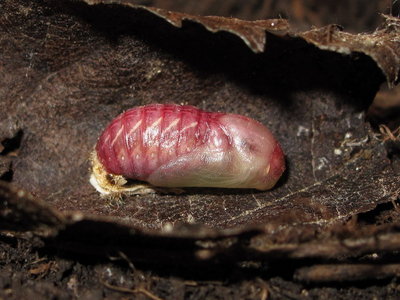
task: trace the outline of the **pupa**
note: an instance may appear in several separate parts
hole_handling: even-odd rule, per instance
[[[285,169],[284,155],[280,145],[269,130],[259,122],[247,117],[236,114],[216,112],[208,112],[189,105],[161,104],[151,104],[130,109],[117,116],[105,129],[100,136],[91,157],[92,171],[90,182],[101,194],[108,195],[116,193],[121,194],[127,193],[136,194],[146,193],[162,188],[206,187],[223,188],[250,188],[264,191],[272,188],[281,176]]]

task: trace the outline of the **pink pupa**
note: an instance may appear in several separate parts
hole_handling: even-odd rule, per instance
[[[251,188],[261,190],[272,189],[285,170],[284,156],[281,147],[270,131],[259,122],[241,115],[216,112],[207,112],[189,105],[159,104],[152,104],[130,109],[119,115],[108,125],[99,138],[92,156],[92,171],[90,182],[101,194],[128,193],[144,193],[162,188],[205,187],[228,188]]]

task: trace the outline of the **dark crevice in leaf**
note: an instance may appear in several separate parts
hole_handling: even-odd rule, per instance
[[[1,143],[4,149],[0,152],[0,156],[16,156],[20,147],[23,136],[24,135],[23,130],[19,130],[13,137],[9,138],[5,138]]]
[[[12,182],[13,178],[13,173],[14,173],[12,169],[12,165],[11,165],[9,170],[2,174],[1,173],[0,180],[7,182]]]
[[[377,225],[386,224],[390,224],[396,220],[400,217],[399,202],[394,200],[393,201],[385,203],[378,204],[374,209],[367,212],[358,214],[357,217],[357,222],[360,226],[376,224]]]
[[[386,143],[386,147],[388,154],[388,158],[393,161],[397,161],[400,160],[400,139],[398,140],[393,141],[389,141]]]
[[[291,104],[291,94],[299,90],[344,91],[349,94],[341,95],[354,103],[356,110],[365,110],[373,100],[366,95],[374,95],[379,88],[376,83],[384,80],[382,72],[377,70],[375,63],[365,55],[357,53],[347,56],[322,51],[312,46],[300,38],[292,38],[284,39],[271,33],[265,33],[268,41],[264,53],[255,55],[236,37],[227,32],[210,33],[200,24],[188,21],[184,21],[182,29],[178,30],[157,16],[145,11],[119,6],[96,5],[88,8],[83,5],[78,7],[73,13],[88,21],[101,34],[111,38],[110,42],[117,41],[127,35],[132,35],[140,38],[155,49],[160,49],[188,63],[194,68],[204,74],[225,74],[228,80],[232,80],[237,84],[248,89],[251,94],[266,96],[284,107]],[[360,81],[368,79],[372,83],[363,85],[358,91],[354,90]],[[307,69],[307,76],[303,76],[303,71]],[[364,77],[366,73],[371,74],[369,78]],[[338,78],[346,79],[341,82]],[[358,95],[353,98],[351,94]]]

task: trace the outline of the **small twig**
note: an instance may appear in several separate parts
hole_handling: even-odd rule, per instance
[[[267,287],[262,287],[260,295],[260,299],[263,300],[267,300],[269,295]]]
[[[213,280],[205,281],[201,281],[187,280],[183,283],[187,286],[192,286],[209,285],[221,285],[224,284],[220,281],[211,281]]]
[[[50,272],[52,268],[55,264],[53,261],[50,261],[50,262],[38,265],[37,267],[29,270],[29,273],[32,275],[37,275],[39,279],[40,278],[44,278]]]
[[[338,25],[330,24],[329,26],[328,24],[326,38],[326,43],[330,44],[333,40],[334,35],[335,33],[338,29],[341,30],[339,26]]]
[[[186,280],[185,282],[184,280],[184,285],[189,286],[198,286],[198,283],[196,281],[190,280]]]
[[[379,127],[380,135],[380,139],[385,142],[386,141],[390,140],[393,141],[400,141],[400,127],[392,131],[391,131],[389,127],[383,124],[382,123]]]
[[[261,279],[259,278],[257,278],[257,282],[259,282],[261,286],[260,296],[260,300],[267,300],[269,297],[269,288],[268,284]]]
[[[163,299],[155,295],[149,291],[141,287],[133,289],[122,287],[115,286],[110,284],[106,282],[101,279],[99,279],[100,283],[102,284],[109,289],[124,293],[136,294],[140,293],[148,297],[153,300],[163,300]]]
[[[398,198],[397,196],[396,198],[391,200],[392,205],[393,205],[395,210],[398,212],[400,212],[400,210],[399,206],[396,202]]]
[[[133,272],[137,271],[136,270],[135,266],[134,265],[131,260],[130,260],[126,254],[121,251],[118,251],[118,255],[124,260],[128,263],[128,265]]]
[[[307,282],[334,282],[357,281],[371,279],[380,279],[397,276],[400,271],[400,264],[393,263],[395,264],[345,264],[323,265],[315,265],[311,267],[304,267],[297,270],[294,276],[296,280]]]
[[[47,258],[45,257],[41,257],[43,258],[40,258],[34,261],[28,263],[25,265],[31,265],[39,263],[47,260]]]

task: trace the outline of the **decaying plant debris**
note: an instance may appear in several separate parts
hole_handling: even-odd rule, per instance
[[[398,272],[398,261],[393,254],[400,249],[400,238],[397,201],[400,190],[399,154],[395,131],[392,139],[385,139],[365,121],[365,114],[381,84],[396,85],[399,74],[399,19],[385,15],[381,28],[369,34],[350,34],[333,25],[300,32],[284,20],[245,21],[231,18],[195,16],[136,5],[126,1],[5,1],[1,4],[0,29],[0,100],[0,200],[3,274],[0,278],[1,296],[17,298],[26,295],[46,298],[49,294],[61,297],[117,297],[122,293],[152,298],[248,297],[252,299],[306,297],[318,292],[321,297],[331,297],[340,291],[324,288],[307,291],[302,289],[301,282],[328,282],[393,278]],[[110,120],[126,108],[155,102],[164,103],[184,103],[215,111],[219,110],[247,115],[266,124],[279,140],[286,154],[288,171],[276,188],[270,191],[207,189],[193,188],[180,195],[152,195],[127,197],[118,201],[101,198],[88,182],[89,154],[100,132]],[[394,288],[376,288],[375,292],[383,296],[396,295],[398,287],[393,280]],[[29,286],[19,291],[20,282],[28,282]],[[364,293],[355,288],[348,290],[349,294]],[[228,273],[233,283],[224,282]]]

